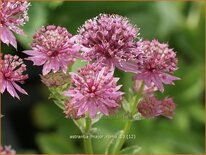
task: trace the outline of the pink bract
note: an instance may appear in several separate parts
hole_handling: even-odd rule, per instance
[[[122,98],[123,92],[119,91],[121,87],[121,85],[117,86],[117,82],[119,79],[114,77],[113,75],[113,71],[110,70],[110,68],[102,67],[95,64],[90,64],[86,66],[79,70],[79,75],[75,73],[71,73],[72,85],[69,90],[65,92],[65,95],[71,97],[69,104],[75,109],[77,109],[77,116],[81,116],[88,113],[91,118],[95,118],[98,111],[108,116],[109,114],[114,112],[118,110],[120,106],[120,102]]]
[[[1,78],[0,80],[2,81],[1,86],[1,93],[2,93],[6,90],[9,92],[12,97],[16,97],[19,99],[20,99],[16,91],[16,90],[23,94],[26,94],[27,96],[27,92],[18,85],[17,83],[19,83],[23,84],[26,79],[28,79],[28,75],[23,73],[26,71],[26,65],[24,64],[22,59],[21,59],[17,56],[13,56],[9,54],[5,54],[7,55],[4,55],[4,58],[2,63],[2,67],[0,68]]]
[[[0,5],[0,15],[1,19],[0,30],[0,38],[2,42],[7,44],[8,45],[10,44],[16,48],[17,48],[17,44],[16,39],[13,33],[14,32],[21,35],[24,35],[24,33],[22,29],[20,27],[24,25],[29,19],[28,14],[27,14],[30,3],[29,3],[25,1],[9,1],[3,0],[3,1]]]
[[[50,25],[46,27],[42,27],[33,37],[33,40],[31,45],[32,49],[32,50],[23,51],[30,56],[27,60],[29,60],[33,61],[34,65],[41,66],[43,65],[43,75],[45,75],[52,71],[55,73],[60,70],[66,73],[69,65],[70,65],[75,61],[75,57],[77,57],[79,49],[79,45],[78,47],[74,42],[74,39],[70,33],[68,32],[66,28],[58,26]]]

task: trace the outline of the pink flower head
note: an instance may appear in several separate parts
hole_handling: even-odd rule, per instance
[[[142,99],[144,100],[142,100],[138,103],[138,107],[137,107],[139,112],[140,112],[143,117],[148,118],[152,118],[160,115],[161,114],[161,110],[160,107],[161,109],[160,105],[161,107],[161,102],[157,100],[154,96],[147,96]]]
[[[10,154],[16,154],[15,150],[12,149],[11,146],[3,146],[5,147],[0,146],[0,154],[3,155],[8,155],[6,154],[10,155],[8,154],[12,155]]]
[[[161,101],[162,100],[158,100],[154,97],[156,96],[145,96],[139,103],[137,107],[138,108],[138,112],[140,112],[142,116],[144,116],[146,118],[152,118],[160,115],[164,116],[168,118],[172,118],[173,114],[174,116],[174,111],[176,107],[175,103],[174,103],[172,98],[166,97]]]
[[[144,80],[145,84],[149,87],[151,87],[153,83],[162,93],[164,90],[163,83],[166,84],[174,84],[173,81],[175,80],[179,80],[179,78],[171,75],[176,69],[177,71],[177,60],[175,52],[171,49],[168,48],[168,44],[164,44],[160,43],[156,40],[152,40],[154,41],[143,41],[138,43],[142,50],[142,52],[136,60],[136,74],[135,79],[138,80]]]
[[[13,33],[14,32],[21,35],[24,35],[24,33],[22,29],[20,27],[22,26],[29,20],[27,12],[28,12],[28,7],[31,4],[25,1],[19,1],[15,0],[13,1],[9,1],[3,0],[2,4],[1,2],[0,5],[0,16],[1,20],[0,27],[0,38],[2,42],[7,44],[8,45],[10,44],[16,48],[17,48],[17,44],[16,39]]]
[[[130,23],[128,19],[119,15],[100,14],[100,15],[92,19],[86,21],[84,25],[80,28],[79,29],[78,41],[79,43],[82,47],[81,51],[83,51],[82,55],[89,61],[100,62],[104,64],[109,65],[113,64],[115,66],[119,66],[119,63],[128,59],[132,56],[131,51],[135,49],[135,44],[134,40],[138,35],[138,31],[140,30]]]
[[[73,108],[77,109],[77,116],[81,116],[84,114],[89,113],[91,118],[95,118],[96,115],[98,111],[99,111],[105,115],[110,115],[108,114],[117,110],[114,109],[119,109],[120,105],[119,104],[122,98],[123,92],[119,91],[121,87],[121,85],[117,86],[117,84],[118,78],[113,77],[113,71],[109,70],[109,68],[103,67],[98,66],[94,64],[90,64],[86,66],[79,70],[79,75],[75,73],[71,73],[72,84],[71,88],[67,91],[65,93],[66,96],[71,96],[70,103],[69,103]]]
[[[23,73],[26,71],[26,66],[23,62],[23,60],[19,58],[19,57],[15,55],[16,56],[9,55],[11,54],[8,54],[4,55],[4,58],[2,66],[0,69],[2,81],[1,92],[2,93],[6,90],[10,93],[12,97],[16,97],[19,99],[20,99],[16,91],[16,90],[19,91],[19,92],[27,95],[27,92],[18,85],[17,83],[19,83],[23,84],[24,82],[28,77],[28,75]]]
[[[43,65],[43,75],[47,74],[51,71],[56,72],[60,70],[61,70],[65,73],[67,72],[68,66],[69,65],[71,65],[74,61],[76,56],[79,49],[77,45],[75,44],[71,34],[65,28],[58,26],[50,25],[46,27],[42,27],[33,37],[33,40],[31,45],[32,49],[33,50],[23,51],[27,54],[31,56],[27,59],[33,61],[34,65],[40,66]]]

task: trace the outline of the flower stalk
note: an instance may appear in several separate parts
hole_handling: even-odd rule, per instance
[[[120,136],[119,135],[116,143],[112,152],[112,154],[118,154],[122,147],[125,141],[125,140],[126,139],[121,137],[126,137],[126,136],[129,132],[132,125],[132,122],[134,122],[130,119],[128,119],[125,124],[123,131]],[[142,83],[139,90],[138,89],[137,95],[136,95],[132,98],[131,111],[131,115],[133,116],[135,114],[137,105],[139,100],[141,97],[142,92],[144,87],[144,83],[142,81]]]
[[[83,134],[85,135],[84,142],[85,153],[88,154],[93,154],[92,141],[91,140],[90,131],[92,124],[92,122],[90,118],[88,117],[87,119],[86,117],[86,121],[85,130]]]

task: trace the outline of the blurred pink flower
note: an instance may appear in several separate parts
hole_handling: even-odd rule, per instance
[[[84,25],[78,29],[79,34],[77,38],[77,42],[81,45],[81,49],[83,57],[89,61],[100,63],[104,65],[113,65],[119,67],[120,67],[120,62],[128,59],[132,57],[133,57],[132,51],[136,49],[136,45],[134,39],[136,39],[138,35],[139,29],[130,23],[128,19],[119,15],[100,14],[100,15],[92,19],[86,21]]]
[[[5,155],[9,154],[7,155],[12,154],[16,154],[16,151],[11,148],[11,146],[3,146],[5,147],[1,146],[0,147],[0,153],[1,155]]]
[[[152,40],[151,42],[149,41],[142,41],[137,43],[140,48],[142,51],[137,58],[133,64],[132,64],[134,68],[132,69],[136,72],[135,78],[137,80],[144,80],[145,83],[147,87],[151,87],[154,84],[162,93],[164,90],[163,82],[165,84],[174,84],[173,81],[175,80],[179,80],[180,78],[170,75],[171,74],[176,70],[177,70],[177,60],[175,52],[171,49],[168,48],[168,44],[164,44],[160,43],[156,40]],[[136,71],[135,70],[136,67]]]
[[[0,5],[0,15],[1,19],[0,30],[1,33],[0,38],[2,42],[7,44],[7,45],[11,44],[13,46],[17,49],[17,44],[16,39],[13,33],[14,32],[21,35],[24,35],[24,31],[19,27],[22,26],[29,20],[28,14],[27,14],[30,3],[29,3],[25,1],[9,1],[3,0],[2,4],[1,2]]]
[[[161,110],[160,108],[161,102],[157,100],[154,96],[145,96],[138,104],[138,110],[141,114],[143,116],[146,118],[152,118],[160,115],[161,114]]]
[[[16,97],[19,99],[20,99],[16,91],[16,90],[19,91],[19,92],[27,95],[27,92],[18,85],[17,82],[23,84],[24,82],[28,77],[28,75],[23,73],[26,71],[26,66],[23,62],[23,60],[19,58],[19,57],[15,55],[16,56],[9,55],[11,54],[5,54],[4,57],[3,61],[2,66],[0,69],[0,71],[1,75],[2,75],[0,80],[2,81],[1,89],[1,93],[2,93],[6,90],[10,93],[12,97]]]
[[[172,98],[166,97],[161,101],[162,100],[157,100],[155,96],[151,96],[151,95],[149,96],[145,96],[138,104],[137,109],[138,107],[138,112],[140,112],[142,116],[144,116],[146,118],[152,118],[160,115],[164,116],[168,118],[172,118],[174,114],[174,111],[176,107],[175,103],[174,103]]]
[[[78,54],[79,48],[74,42],[74,39],[70,33],[65,28],[58,26],[50,25],[46,27],[42,27],[33,37],[33,40],[31,45],[32,49],[33,50],[27,50],[23,52],[27,54],[31,57],[27,58],[27,60],[29,60],[33,61],[34,65],[40,66],[43,65],[43,75],[45,75],[52,71],[55,73],[60,70],[61,70],[65,73],[67,72],[68,66],[69,65],[70,65],[74,62],[75,58]]]
[[[120,105],[119,105],[122,98],[123,92],[119,91],[121,87],[121,85],[117,86],[117,82],[119,79],[114,77],[113,74],[114,71],[111,71],[110,68],[102,67],[98,66],[94,64],[90,64],[86,66],[79,70],[79,75],[75,73],[71,73],[72,85],[69,90],[65,92],[65,95],[71,97],[69,105],[76,109],[77,109],[77,116],[81,116],[86,113],[88,112],[89,113],[91,118],[95,118],[96,115],[98,111],[99,111],[105,115],[108,115],[119,109]]]

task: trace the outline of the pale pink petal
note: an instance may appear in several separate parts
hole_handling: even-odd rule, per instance
[[[80,116],[82,115],[87,111],[88,107],[87,103],[85,101],[80,107],[78,110],[78,111],[77,115]]]
[[[14,82],[12,82],[12,84],[17,90],[23,94],[28,95],[27,92]]]
[[[43,71],[43,75],[46,75],[47,74],[52,70],[51,65],[49,61],[48,60],[46,64],[44,64],[43,69],[42,73]]]
[[[9,45],[10,44],[14,47],[15,47],[16,50],[17,48],[17,44],[16,39],[12,32],[7,28],[6,27],[2,27],[1,30],[1,41],[6,44]]]
[[[155,87],[156,85],[158,89],[162,92],[164,91],[164,87],[160,78],[159,75],[155,74],[153,75],[152,76],[152,80],[155,85]]]
[[[43,53],[36,50],[24,50],[26,51],[21,51],[24,53],[31,56],[41,56],[46,57],[46,54]]]
[[[136,68],[139,67],[135,64],[134,63],[134,62],[125,61],[121,61],[119,64],[116,60],[115,62],[115,66],[122,70],[126,72],[129,72],[138,73],[138,69]]]
[[[168,84],[173,84],[173,81],[176,80],[180,80],[180,78],[174,76],[164,73],[161,74],[161,79],[163,83]]]
[[[88,108],[90,116],[91,119],[92,117],[92,119],[96,117],[97,109],[96,105],[93,104],[96,104],[92,102],[88,102]]]
[[[99,104],[98,107],[99,109],[103,114],[108,116],[109,114],[108,108],[103,104]]]
[[[2,81],[2,85],[1,92],[2,93],[5,91],[7,84],[6,80],[3,79]]]
[[[11,96],[15,98],[16,96],[19,100],[20,99],[13,86],[11,82],[7,81],[7,90],[11,95]]]

